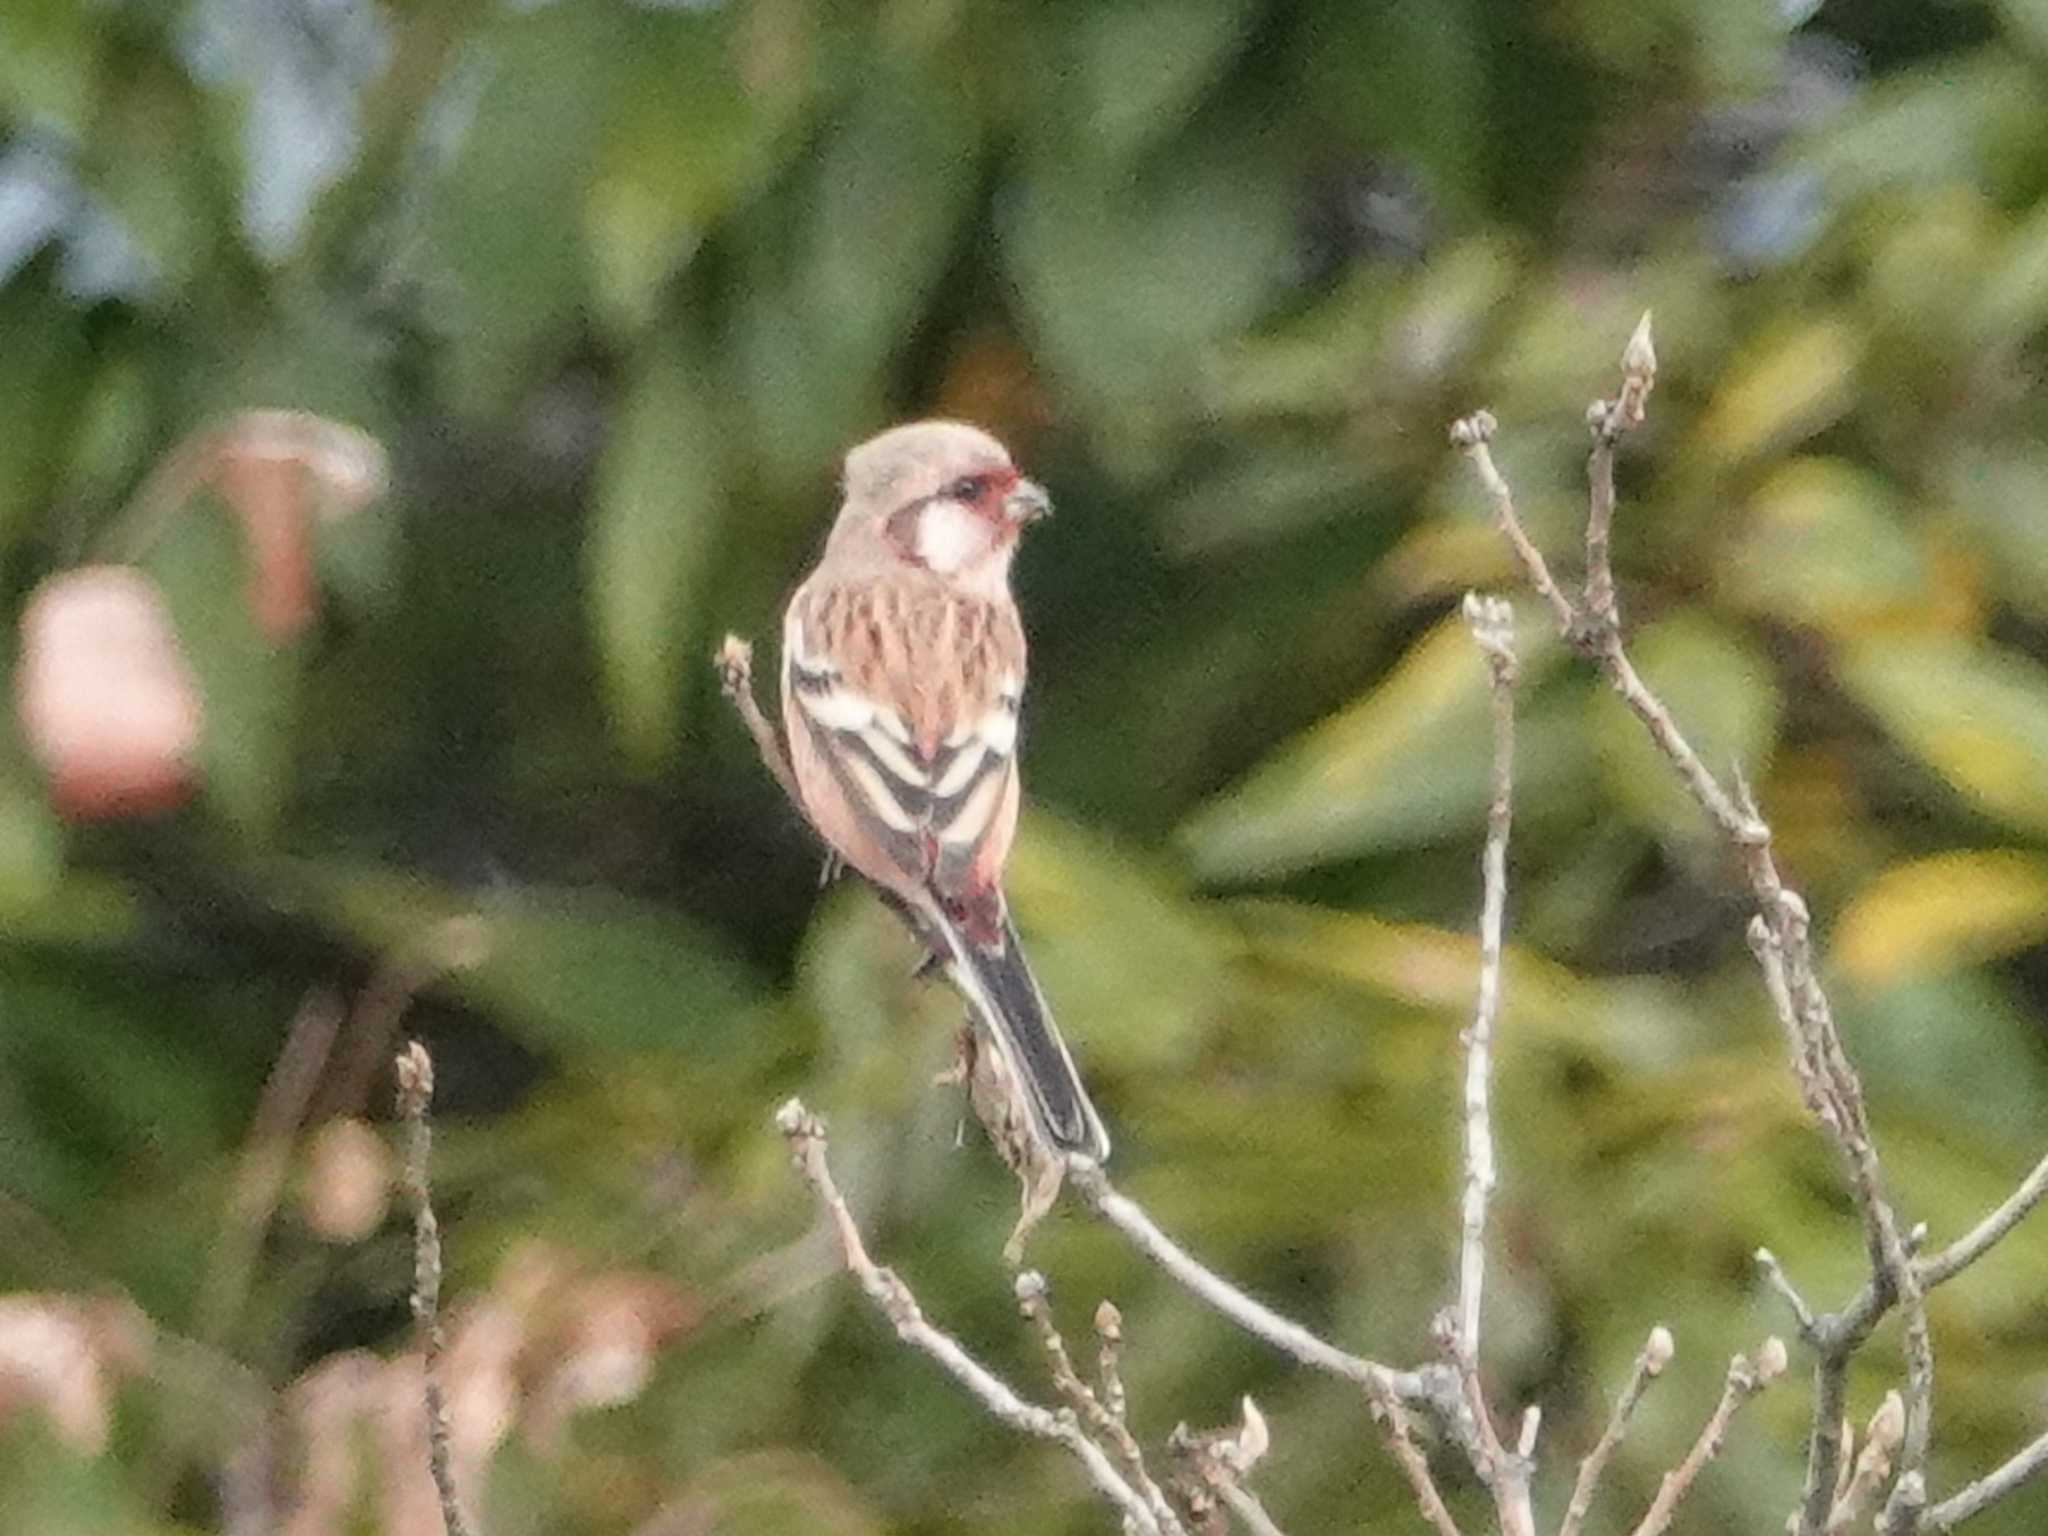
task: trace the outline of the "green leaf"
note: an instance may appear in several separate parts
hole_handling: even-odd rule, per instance
[[[1302,28],[1304,86],[1320,109],[1356,143],[1372,145],[1374,156],[1417,166],[1433,200],[1443,199],[1457,215],[1484,214],[1489,186],[1485,155],[1492,126],[1488,109],[1486,55],[1495,42],[1491,25],[1477,16],[1471,0],[1399,0],[1365,7],[1339,0],[1318,8],[1312,25]]]
[[[1837,680],[1905,748],[1979,809],[2008,825],[2033,833],[2048,833],[2048,671],[2030,659],[1992,645],[1945,638],[1892,637],[1863,644],[1845,652],[1836,664]]]
[[[38,917],[55,893],[62,875],[63,845],[61,829],[44,796],[23,772],[0,772],[0,928],[11,928],[19,916]]]
[[[1252,6],[1245,0],[1140,0],[1087,8],[1055,33],[1067,62],[1059,77],[1070,83],[1058,121],[1063,143],[1109,162],[1127,159],[1178,128],[1232,59],[1250,31]]]
[[[92,379],[84,317],[44,292],[31,274],[0,287],[0,396],[9,402],[7,431],[0,433],[0,549],[10,545],[24,523],[42,511],[62,471],[69,442]]]
[[[1488,764],[1488,688],[1485,665],[1461,616],[1452,613],[1424,635],[1370,693],[1282,748],[1238,785],[1203,806],[1179,831],[1179,839],[1201,876],[1215,881],[1268,878],[1374,851],[1423,843],[1478,824],[1485,815]],[[1545,624],[1525,618],[1520,641],[1524,696],[1560,654]],[[1523,731],[1519,767],[1523,785],[1557,766],[1551,743],[1538,744],[1535,731]]]
[[[2048,60],[2048,0],[1993,0],[1992,8],[1999,16],[2008,35],[2032,53],[2037,60]]]
[[[1285,180],[1260,158],[1256,141],[1179,147],[1173,163],[1142,180],[1089,172],[1071,164],[1048,165],[1018,182],[1000,230],[1003,256],[1034,344],[1061,384],[1078,396],[1071,419],[1088,424],[1103,455],[1128,478],[1154,474],[1208,402],[1203,388],[1213,346],[1252,320],[1290,268],[1292,210]]]
[[[581,198],[586,252],[598,314],[619,336],[629,336],[653,320],[661,291],[729,212],[763,183],[790,142],[810,90],[809,70],[800,66],[810,52],[800,34],[776,41],[786,67],[748,73],[747,30],[773,24],[802,28],[802,11],[747,14],[730,7],[712,14],[664,14],[625,17],[624,51],[606,85],[610,113],[597,163]]]
[[[1732,768],[1753,780],[1765,772],[1776,738],[1781,703],[1772,666],[1749,638],[1699,611],[1683,610],[1637,634],[1630,646],[1630,655],[1648,687],[1663,700],[1701,761],[1724,780]],[[1588,725],[1610,795],[1643,827],[1676,846],[1696,846],[1716,837],[1703,814],[1641,722],[1611,690],[1602,689],[1590,703]]]
[[[208,803],[218,807],[243,833],[261,842],[273,832],[292,788],[301,661],[296,645],[273,645],[259,629],[249,597],[249,555],[232,513],[208,491],[190,498],[168,522],[144,564],[160,584],[182,647],[200,686],[203,712],[199,760]]]
[[[1142,1070],[1189,1062],[1227,1008],[1229,969],[1235,947],[1232,936],[1212,912],[1193,901],[1134,851],[1042,813],[1025,818],[1004,881],[1041,981],[1080,1058]]]
[[[970,102],[954,85],[905,59],[874,64],[859,91],[824,132],[807,164],[800,198],[768,200],[737,223],[734,240],[746,278],[738,285],[722,351],[744,396],[759,469],[776,504],[797,508],[815,496],[821,470],[887,412],[890,368],[928,309],[975,203],[981,125]]]
[[[605,113],[614,103],[614,72],[631,39],[621,7],[557,5],[524,12],[503,9],[456,66],[481,75],[483,84],[459,145],[431,191],[428,208],[429,277],[447,291],[442,390],[457,408],[479,413],[501,407],[531,379],[537,350],[566,337],[576,323],[583,299],[582,226],[574,215],[599,147]]]
[[[966,94],[924,69],[878,68],[816,151],[813,191],[803,216],[798,298],[813,333],[828,346],[829,365],[876,372],[911,328],[933,294],[976,189],[981,125]]]
[[[2017,224],[1999,248],[1983,281],[1967,292],[1967,337],[1981,347],[2007,347],[2019,345],[2048,325],[2048,203],[2041,204]],[[2048,4],[2042,5],[2043,14],[2048,17]]]
[[[1837,458],[1802,458],[1789,461],[1772,472],[1751,498],[1747,519],[1716,568],[1719,585],[1736,603],[1769,616],[1841,633],[1913,611],[1928,603],[1930,575],[1918,546],[1906,531],[1908,511],[1886,481],[1869,471]]]
[[[419,964],[432,985],[484,1005],[538,1050],[607,1054],[661,1048],[727,1052],[747,1048],[746,1018],[759,984],[718,942],[679,916],[608,893],[537,887],[464,892],[392,871],[321,864],[288,866],[284,883],[310,890],[315,907],[386,954]]]
[[[57,132],[74,141],[82,138],[92,111],[97,64],[96,45],[105,25],[73,0],[12,0],[0,17],[0,106],[21,124]]]
[[[589,540],[588,598],[607,700],[620,740],[638,762],[649,765],[673,753],[680,739],[684,682],[704,671],[695,603],[716,545],[725,499],[722,425],[677,338],[661,335],[644,346],[600,459]]]
[[[1231,910],[1246,947],[1260,962],[1363,990],[1385,1001],[1463,1020],[1475,1006],[1479,961],[1478,935],[1283,901],[1260,899],[1235,903]],[[1533,952],[1510,945],[1503,958],[1504,1034],[1630,1057],[1638,1063],[1682,1059],[1695,1043],[1700,1027],[1681,991],[1655,979],[1591,980]],[[1446,1041],[1431,1038],[1427,1049],[1440,1053]]]
[[[1976,181],[1983,172],[1987,136],[1997,115],[2034,99],[2039,79],[2027,63],[2004,49],[1981,49],[1954,54],[1891,74],[1873,84],[1851,108],[1816,134],[1801,159],[1823,171],[1840,199],[1879,189]]]
[[[1982,574],[2001,600],[2037,623],[2048,619],[2048,518],[2040,514],[2048,505],[2048,453],[2030,443],[2008,442],[2002,449],[1973,442],[1957,445],[1934,470],[1941,492],[1961,510],[1965,524],[1964,535],[1983,555]]]
[[[2048,1110],[2039,1074],[2013,1069],[2039,1047],[2038,1012],[1995,970],[1959,967],[1907,971],[1871,985],[1835,989],[1843,1036],[1874,1103],[1910,1103],[1932,1122],[1922,1134],[1933,1143],[1924,1154],[1889,1137],[1903,1179],[1924,1176],[1932,1160],[1994,1149],[2039,1156],[2039,1131]],[[1955,1234],[2002,1192],[1986,1180],[1966,1201],[1924,1203],[1907,1190],[1901,1196],[1937,1216]]]

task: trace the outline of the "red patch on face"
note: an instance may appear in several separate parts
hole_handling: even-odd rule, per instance
[[[967,506],[979,516],[993,523],[1005,523],[1004,500],[1020,479],[1019,472],[1012,466],[998,466],[975,471],[948,484],[939,494]]]

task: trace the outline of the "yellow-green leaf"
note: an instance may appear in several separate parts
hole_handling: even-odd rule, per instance
[[[1762,451],[1806,438],[1834,421],[1850,405],[1861,343],[1846,322],[1821,318],[1783,327],[1769,334],[1734,363],[1718,386],[1697,430],[1699,443],[1712,460],[1725,465],[1743,461]]]
[[[1932,637],[1868,642],[1846,653],[1835,668],[1840,682],[1900,743],[1979,809],[2012,826],[2032,832],[2048,832],[2048,672],[2032,660],[1988,644]]]
[[[1484,663],[1461,617],[1453,613],[1427,632],[1370,693],[1282,748],[1241,783],[1204,805],[1180,830],[1180,839],[1200,874],[1210,879],[1244,879],[1282,874],[1388,847],[1410,845],[1477,823],[1483,818],[1489,758],[1487,684]],[[1524,696],[1560,652],[1548,630],[1525,606],[1521,643]],[[1522,768],[1536,766],[1540,744],[1524,731]]]
[[[623,746],[644,765],[670,753],[679,739],[685,673],[704,670],[691,664],[701,649],[694,603],[717,535],[724,493],[721,459],[722,430],[702,384],[675,338],[663,336],[647,344],[600,461],[589,549],[589,601],[609,707]]]
[[[1914,860],[1887,869],[1854,897],[1838,918],[1831,937],[1832,961],[1845,977],[1870,987],[1889,985],[1911,975],[1948,970],[2030,947],[2048,936],[2048,857],[2016,849],[1948,852]]]
[[[1769,616],[1843,633],[1873,621],[1897,616],[1929,602],[1929,575],[1920,548],[1906,533],[1899,498],[1882,478],[1845,460],[1799,457],[1776,469],[1751,497],[1748,522],[1717,572],[1723,591],[1738,604]]]

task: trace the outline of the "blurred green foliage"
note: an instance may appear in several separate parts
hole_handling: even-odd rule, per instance
[[[1046,1396],[999,1265],[1013,1190],[928,1078],[947,1062],[953,1011],[864,892],[813,893],[816,853],[709,684],[708,650],[727,628],[765,637],[831,513],[837,455],[888,420],[943,411],[990,425],[1055,492],[1060,511],[1019,562],[1034,664],[1014,905],[1116,1135],[1122,1178],[1164,1223],[1275,1303],[1381,1357],[1416,1355],[1451,1268],[1455,1034],[1471,1003],[1485,748],[1483,671],[1453,611],[1464,590],[1515,581],[1443,425],[1485,403],[1530,525],[1567,569],[1583,515],[1583,415],[1641,309],[1657,311],[1661,388],[1625,460],[1618,552],[1636,654],[1716,764],[1749,777],[1829,938],[1836,998],[1906,1210],[1945,1241],[2011,1187],[2048,1127],[2048,391],[2048,9],[2036,0],[1588,0],[1501,7],[1470,0],[716,1],[198,0],[169,5],[14,0],[0,17],[0,577],[13,613],[46,573],[105,554],[143,474],[182,435],[243,405],[317,410],[373,431],[394,455],[393,495],[319,534],[320,624],[280,645],[250,624],[239,541],[218,508],[192,507],[148,551],[206,695],[203,795],[151,824],[62,825],[11,722],[0,757],[0,1289],[128,1296],[155,1330],[95,1453],[25,1412],[0,1423],[0,1526],[24,1536],[215,1531],[250,1506],[240,1467],[284,1388],[349,1347],[402,1348],[410,1253],[399,1215],[345,1241],[315,1218],[321,1121],[387,1114],[391,986],[427,978],[409,1019],[438,1053],[452,1304],[512,1308],[524,1402],[480,1510],[487,1531],[837,1531],[1096,1530],[1106,1519],[1056,1454],[1006,1438],[891,1340],[833,1272],[767,1117],[795,1089],[832,1118],[837,1166],[877,1248],[986,1359]],[[1620,1529],[1705,1414],[1728,1354],[1783,1326],[1747,1257],[1768,1243],[1819,1300],[1849,1293],[1862,1251],[1828,1152],[1806,1125],[1748,955],[1734,875],[1629,721],[1527,603],[1491,1341],[1504,1397],[1545,1406],[1546,1509],[1650,1325],[1672,1326],[1680,1356],[1624,1453],[1600,1529]],[[1123,1307],[1138,1427],[1225,1423],[1250,1391],[1274,1425],[1263,1495],[1292,1530],[1416,1528],[1354,1395],[1282,1365],[1162,1284],[1110,1235],[1062,1211],[1032,1244],[1075,1335],[1104,1294]],[[1937,1299],[1939,1492],[2038,1433],[2048,1364],[2048,1229],[2026,1230]],[[521,1285],[539,1250],[566,1274],[636,1274],[663,1294],[647,1380],[543,1435],[531,1406],[575,1347],[571,1282]],[[1775,1529],[1798,1484],[1805,1388],[1795,1377],[1757,1405],[1683,1517],[1696,1529]],[[328,995],[352,1006],[266,1202],[253,1124],[293,1019]],[[2029,1533],[2048,1516],[2036,1490],[1971,1528]],[[1887,1383],[1889,1332],[1853,1383],[1859,1420]],[[377,1529],[365,1492],[325,1527]]]

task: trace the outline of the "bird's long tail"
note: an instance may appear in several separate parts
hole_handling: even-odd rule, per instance
[[[1057,1150],[1082,1153],[1101,1163],[1108,1157],[1110,1142],[1031,971],[1012,920],[1005,911],[996,945],[977,944],[945,913],[929,909],[920,915],[949,950],[949,973],[1000,1049],[1042,1134]]]

